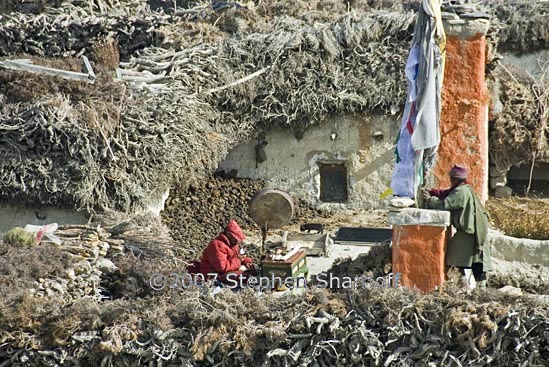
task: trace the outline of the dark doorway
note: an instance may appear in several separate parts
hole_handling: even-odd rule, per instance
[[[347,181],[347,169],[343,163],[322,163],[319,165],[320,175],[320,200],[324,202],[334,202],[339,203],[346,202],[348,198]]]
[[[545,198],[549,198],[549,163],[538,163],[532,168],[531,163],[529,162],[517,167],[513,165],[506,174],[507,182],[507,186],[511,187],[514,195],[521,196],[525,196]],[[528,193],[528,187],[531,187]],[[530,178],[530,174],[533,176]]]

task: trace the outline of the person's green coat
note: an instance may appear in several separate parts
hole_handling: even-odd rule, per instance
[[[487,212],[469,185],[464,184],[457,187],[443,200],[433,196],[428,199],[427,203],[427,207],[431,209],[439,209],[451,211],[451,223],[456,229],[456,233],[448,243],[446,254],[446,264],[451,266],[464,267],[471,267],[472,263],[483,263],[483,271],[489,271],[492,269],[490,256],[491,256],[490,246],[486,240],[488,228],[488,223]]]

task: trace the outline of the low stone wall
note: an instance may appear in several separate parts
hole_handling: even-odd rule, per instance
[[[510,261],[524,262],[530,264],[549,266],[549,240],[536,240],[521,238],[517,238],[505,235],[500,232],[493,230],[489,230],[487,239],[491,246],[492,252],[492,256],[499,259]]]
[[[8,231],[14,227],[23,227],[28,224],[35,225],[44,225],[52,223],[58,223],[59,225],[68,224],[83,224],[87,223],[89,219],[89,215],[82,211],[52,207],[38,207],[34,208],[8,204],[2,204],[0,207],[0,238]]]
[[[70,208],[64,208],[53,206],[44,206],[38,205],[34,207],[5,203],[0,205],[0,239],[8,231],[14,227],[23,227],[28,224],[35,225],[44,225],[54,223],[61,225],[74,224],[85,224],[89,222],[91,214],[84,210],[78,210]],[[150,212],[156,216],[159,216],[169,195],[169,190],[159,193],[151,193],[148,200],[148,206],[141,213]],[[132,214],[138,214],[141,212],[136,212]]]

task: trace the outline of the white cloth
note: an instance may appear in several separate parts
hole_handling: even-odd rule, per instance
[[[440,132],[439,128],[441,87],[444,65],[444,59],[436,37],[444,36],[440,11],[440,0],[422,0],[423,7],[419,9],[411,48],[406,64],[405,73],[408,84],[408,89],[405,107],[400,129],[397,150],[400,160],[395,166],[391,182],[391,187],[395,195],[415,198],[417,190],[423,179],[423,171],[433,165],[437,148],[440,141]]]
[[[409,89],[407,97],[407,103],[415,101],[417,98],[417,90],[416,81],[418,72],[419,58],[419,54],[420,50],[418,45],[414,45],[410,51],[407,61],[405,72],[408,81],[408,85]]]

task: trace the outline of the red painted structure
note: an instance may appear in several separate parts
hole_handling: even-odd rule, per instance
[[[424,292],[428,292],[443,284],[446,278],[445,251],[447,241],[451,235],[450,231],[447,227],[441,226],[417,225],[393,225],[392,270],[393,274],[401,273],[401,279],[402,285],[412,288],[418,288]]]
[[[469,182],[484,202],[488,197],[488,93],[485,78],[486,52],[486,40],[483,32],[465,37],[461,35],[447,35],[446,62],[442,94],[442,106],[440,127],[441,131],[441,141],[439,146],[437,162],[434,168],[435,185],[439,187],[450,187],[448,172],[454,164],[464,164],[469,170]]]

